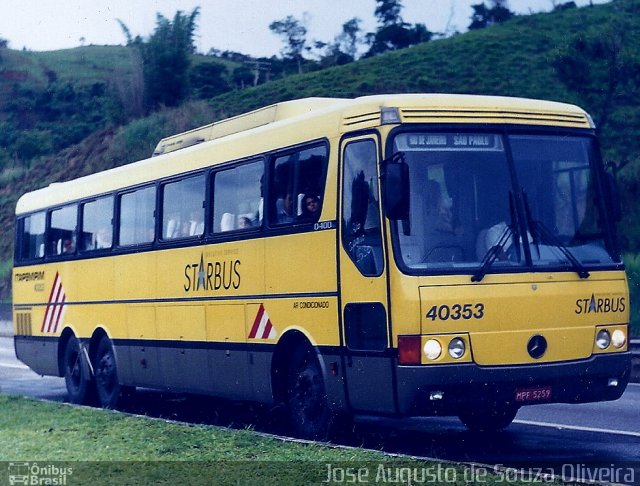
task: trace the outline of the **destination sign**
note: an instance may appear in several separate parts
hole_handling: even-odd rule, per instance
[[[398,150],[403,151],[428,150],[462,150],[485,151],[502,151],[502,142],[499,135],[491,134],[482,134],[464,133],[460,134],[444,133],[407,133],[398,135],[395,140]]]

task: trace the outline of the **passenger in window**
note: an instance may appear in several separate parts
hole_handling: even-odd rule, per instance
[[[425,185],[424,213],[426,230],[425,235],[426,250],[425,261],[434,262],[443,262],[460,261],[463,257],[463,250],[461,237],[464,231],[462,227],[454,225],[451,207],[451,202],[445,199],[440,185],[436,180],[428,179]]]
[[[293,193],[288,192],[283,198],[278,200],[276,204],[277,210],[277,223],[279,224],[292,223],[296,221],[296,199]]]
[[[182,224],[180,230],[176,236],[177,237],[182,238],[190,236],[191,226],[191,221],[185,219]]]
[[[299,220],[303,222],[307,222],[318,221],[320,214],[320,201],[318,197],[312,194],[308,194],[303,197],[302,203],[302,212],[299,218]]]
[[[425,215],[431,230],[450,233],[455,233],[452,221],[452,215],[450,206],[443,196],[441,187],[437,181],[428,179],[426,185]]]
[[[190,217],[185,217],[180,230],[179,237],[184,237],[199,236],[203,234],[204,230],[204,223],[202,215],[202,211],[192,211],[189,216]]]
[[[75,244],[72,238],[68,237],[63,240],[62,249],[62,253],[65,254],[71,254],[75,252]]]
[[[251,220],[248,216],[239,216],[238,218],[237,225],[237,229],[245,229],[250,228],[254,225],[253,224]]]

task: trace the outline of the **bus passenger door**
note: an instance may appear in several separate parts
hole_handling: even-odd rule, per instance
[[[342,184],[340,226],[340,277],[342,337],[346,348],[344,363],[348,399],[353,411],[394,412],[392,371],[388,330],[388,310],[386,274],[379,201],[378,173],[379,143],[376,136],[361,136],[343,141],[341,149]]]

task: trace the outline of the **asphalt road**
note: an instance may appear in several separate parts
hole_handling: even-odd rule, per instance
[[[621,399],[614,402],[574,405],[551,404],[522,407],[513,425],[501,433],[470,433],[456,418],[422,418],[398,420],[359,416],[353,429],[337,440],[341,444],[360,446],[389,452],[486,465],[507,467],[499,471],[507,481],[512,468],[523,469],[535,475],[551,470],[567,479],[595,480],[599,483],[623,483],[640,485],[640,384],[631,384]],[[275,411],[200,397],[169,394],[142,389],[136,393],[125,411],[185,421],[243,428],[249,425],[259,431],[278,434],[282,433]],[[0,337],[0,393],[18,394],[36,398],[60,401],[67,399],[63,378],[39,377],[15,359],[12,338]]]

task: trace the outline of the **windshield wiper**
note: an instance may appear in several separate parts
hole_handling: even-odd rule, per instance
[[[513,193],[510,190],[509,195],[509,202],[511,221],[511,225],[505,225],[505,228],[495,244],[490,248],[484,256],[478,269],[471,278],[471,282],[479,282],[484,278],[495,261],[504,251],[506,246],[510,242],[519,241],[517,228],[516,224],[515,209]],[[518,254],[518,261],[520,258],[519,252],[520,252],[519,245],[516,244],[516,250]]]
[[[491,266],[502,252],[503,252],[506,245],[508,243],[515,233],[511,226],[506,226],[497,243],[488,250],[483,259],[479,268],[471,278],[471,282],[480,282],[486,275]]]
[[[580,262],[560,239],[555,235],[540,221],[532,218],[529,204],[526,193],[523,190],[523,198],[528,226],[532,234],[532,243],[538,247],[541,241],[558,249],[565,257],[579,277],[583,279],[589,278],[590,274]]]

